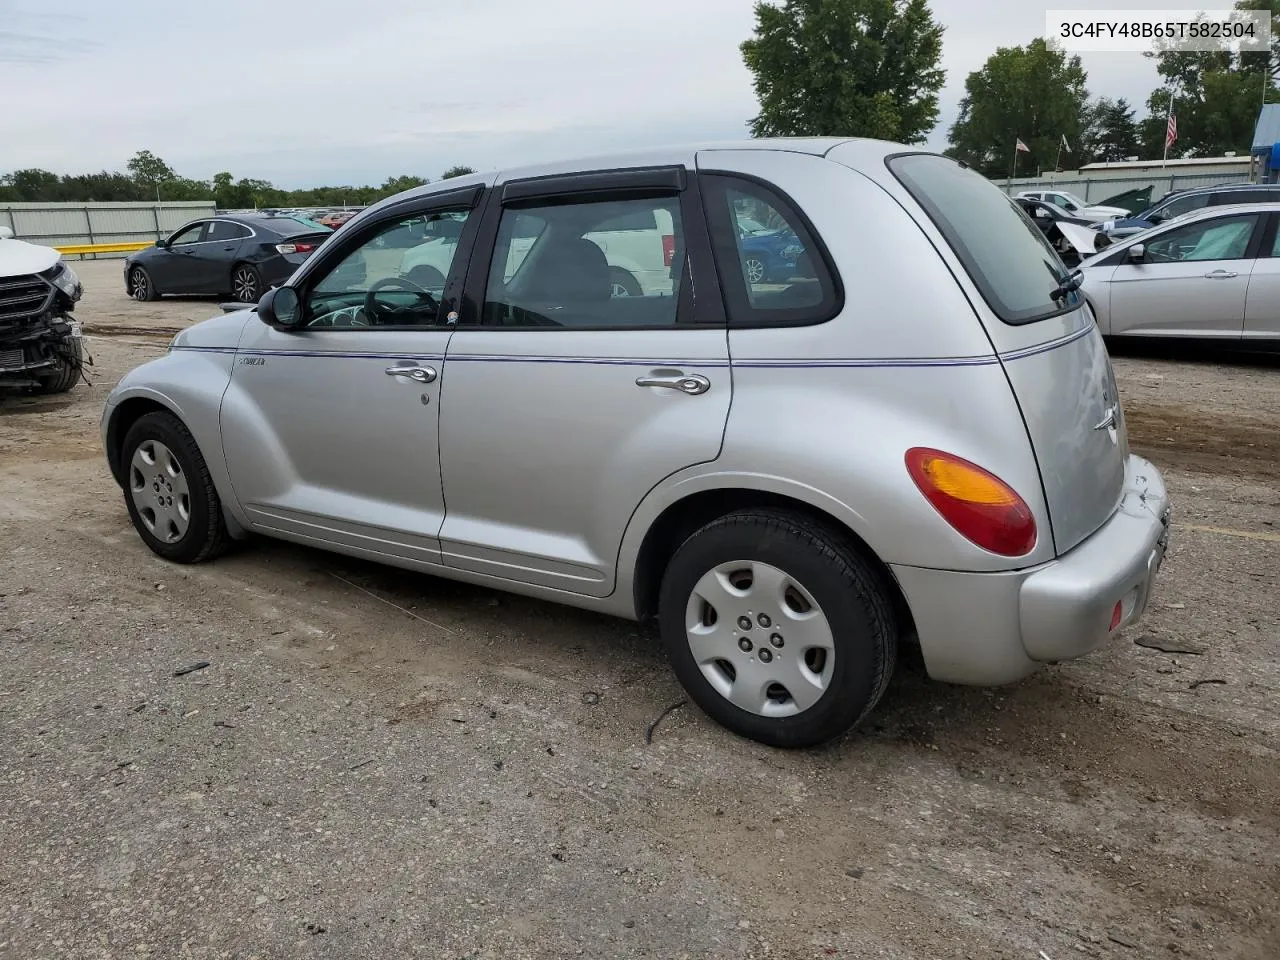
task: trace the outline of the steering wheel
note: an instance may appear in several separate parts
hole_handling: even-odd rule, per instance
[[[399,306],[380,304],[375,295],[380,290],[391,287],[397,287],[408,290],[416,295],[422,303],[438,310],[439,304],[432,293],[407,278],[397,276],[384,278],[377,281],[367,291],[364,305],[366,314],[376,323],[386,325],[394,325],[399,316],[415,309],[419,305]]]

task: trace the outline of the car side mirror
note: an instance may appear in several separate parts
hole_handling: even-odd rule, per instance
[[[264,294],[254,309],[262,321],[272,327],[285,330],[296,328],[303,318],[299,299],[294,289],[287,287],[273,287]]]
[[[167,242],[164,238],[156,240],[154,246],[158,248],[162,248],[167,246]]]
[[[1136,243],[1128,248],[1127,253],[1128,259],[1137,262],[1142,262],[1145,258],[1145,245],[1142,243]]]

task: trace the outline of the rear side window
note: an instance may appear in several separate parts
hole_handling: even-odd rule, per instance
[[[1158,211],[1162,219],[1170,219],[1207,205],[1211,196],[1206,193],[1173,199],[1163,208]]]
[[[701,179],[716,263],[731,326],[798,325],[821,323],[837,315],[843,295],[829,257],[816,233],[794,204],[771,187],[755,180],[728,174],[702,174]]]
[[[1004,322],[1013,325],[1029,323],[1077,308],[1080,294],[1071,294],[1063,301],[1055,301],[1051,295],[1068,273],[1060,258],[1039,229],[1003,192],[986,178],[948,158],[927,154],[907,154],[890,158],[887,165],[938,228],[993,312]]]

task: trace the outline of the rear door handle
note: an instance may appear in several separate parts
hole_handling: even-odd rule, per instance
[[[1235,272],[1229,271],[1222,269],[1216,269],[1204,275],[1208,279],[1218,279],[1233,278],[1239,275]]]
[[[678,374],[670,376],[643,376],[636,379],[636,385],[643,387],[655,387],[679,390],[688,394],[695,395],[707,392],[711,385],[709,380],[704,376],[697,374],[692,375]]]
[[[430,383],[436,379],[437,373],[434,368],[427,366],[405,365],[401,366],[392,366],[385,369],[385,373],[390,376],[404,376],[421,383]]]

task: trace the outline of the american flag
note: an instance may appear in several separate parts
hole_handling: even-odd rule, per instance
[[[1166,151],[1177,139],[1177,128],[1176,115],[1171,112],[1168,118],[1165,147]]]

